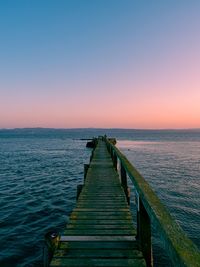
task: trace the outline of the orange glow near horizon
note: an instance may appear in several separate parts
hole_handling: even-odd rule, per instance
[[[155,89],[145,96],[143,92],[135,94],[131,93],[131,89],[126,90],[125,95],[123,89],[119,88],[114,94],[103,94],[99,93],[97,94],[83,95],[67,98],[67,96],[59,100],[49,97],[47,101],[41,98],[40,101],[33,101],[22,105],[18,104],[17,113],[11,110],[5,114],[1,120],[2,128],[10,128],[10,124],[14,126],[11,128],[20,127],[31,127],[64,128],[85,128],[90,127],[95,128],[140,128],[144,129],[185,128],[200,128],[200,108],[199,104],[200,92],[193,90],[193,92],[189,91],[185,93],[172,91],[170,94],[166,93],[160,94],[152,93]]]

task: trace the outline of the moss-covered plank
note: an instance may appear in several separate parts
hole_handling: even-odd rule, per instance
[[[116,249],[125,250],[127,249],[138,250],[138,245],[136,241],[119,241],[115,242],[111,241],[102,242],[104,241],[99,242],[89,241],[81,242],[61,242],[59,246],[59,249],[88,249],[97,250],[102,249],[100,250],[107,249]]]
[[[125,215],[127,216],[123,215],[124,216],[118,215],[105,215],[107,214],[103,215],[95,215],[89,214],[85,215],[83,214],[79,214],[77,215],[72,215],[71,214],[70,219],[78,219],[76,220],[81,219],[81,220],[85,219],[87,220],[94,219],[101,220],[99,219],[106,220],[122,220],[131,219],[131,215]]]
[[[133,227],[133,229],[90,229],[79,229],[75,228],[73,229],[67,229],[64,231],[64,235],[79,235],[77,236],[86,235],[95,235],[93,236],[100,235],[106,236],[104,235],[117,235],[115,236],[124,235],[122,236],[131,235],[136,235],[136,231]]]
[[[89,212],[91,212],[96,211],[96,212],[100,211],[101,212],[106,210],[107,211],[113,211],[113,209],[109,209],[101,208],[103,209],[93,208],[76,208],[75,207],[74,212],[86,212],[84,211]],[[131,211],[127,208],[123,208],[121,209],[117,209],[117,211],[127,212]]]
[[[74,266],[83,267],[88,267],[92,266],[97,267],[123,267],[121,266],[141,267],[146,266],[145,263],[146,262],[142,259],[97,259],[93,258],[89,259],[82,259],[81,262],[79,258],[74,259],[58,258],[54,258],[51,263],[50,267],[54,267],[58,266],[63,267],[70,267]]]
[[[87,224],[91,224],[96,225],[96,224],[100,225],[104,224],[109,225],[133,225],[132,218],[124,219],[118,219],[112,220],[107,218],[105,219],[101,218],[99,219],[93,218],[89,218],[91,219],[71,219],[69,222],[69,223],[74,224],[81,224],[79,225]]]
[[[99,229],[103,230],[110,229],[114,230],[115,228],[115,230],[128,229],[134,229],[133,225],[131,224],[125,224],[121,225],[115,224],[116,225],[108,224],[85,224],[79,225],[81,224],[76,225],[78,224],[73,224],[70,223],[67,225],[67,229],[86,229],[84,230],[91,229],[89,230],[94,229]]]
[[[131,213],[126,211],[119,211],[116,209],[111,210],[107,211],[108,210],[102,211],[93,211],[95,210],[89,211],[73,211],[71,215],[71,216],[76,215],[74,216],[79,215],[83,215],[88,216],[86,215],[92,216],[90,215],[95,216],[108,216],[106,215],[111,216],[125,216],[129,215],[131,218]]]
[[[137,250],[129,249],[120,250],[122,249],[94,249],[71,249],[67,248],[69,249],[65,249],[59,250],[57,251],[54,256],[57,257],[74,258],[78,257],[79,258],[123,258],[141,258],[143,257],[141,251]]]

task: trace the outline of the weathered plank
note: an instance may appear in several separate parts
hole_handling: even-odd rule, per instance
[[[103,235],[103,236],[106,235],[114,236],[123,235],[123,236],[130,235],[136,235],[136,233],[135,229],[116,229],[78,229],[74,228],[76,229],[66,229],[64,232],[65,235],[84,235],[95,235],[93,236],[100,235],[98,236]]]
[[[110,220],[116,220],[131,219],[131,215],[118,215],[120,216],[112,215],[114,216],[110,215],[93,215],[95,216],[91,215],[83,215],[80,214],[76,215],[72,215],[71,214],[70,219],[76,220],[75,219],[79,220],[79,219],[83,220],[84,219],[88,220],[92,219],[96,219],[99,220],[97,219]]]
[[[79,258],[109,258],[141,258],[143,257],[141,251],[137,250],[127,249],[126,250],[114,249],[97,250],[91,249],[68,249],[68,253],[66,254],[67,253],[63,250],[58,250],[55,254],[54,256],[57,257],[74,258],[78,257]]]
[[[97,267],[123,267],[121,266],[141,267],[146,266],[145,261],[142,259],[104,259],[100,258],[96,259],[97,258],[83,259],[78,258],[74,259],[68,259],[63,257],[61,258],[55,258],[52,260],[51,267],[57,266],[64,267],[68,266],[69,267],[73,266],[86,267],[94,266]]]
[[[60,249],[65,249],[63,250],[70,249],[86,249],[99,250],[114,249],[119,250],[117,249],[124,250],[130,249],[134,250],[138,250],[138,246],[137,242],[133,240],[129,241],[128,240],[124,241],[120,241],[119,240],[115,241],[100,241],[102,242],[96,241],[92,241],[74,242],[61,242],[59,248]]]
[[[72,214],[70,215],[75,216],[79,215],[80,216],[85,215],[89,216],[92,215],[93,217],[96,216],[104,216],[102,217],[109,216],[117,216],[119,217],[120,215],[125,217],[121,218],[127,219],[127,217],[130,218],[130,219],[132,223],[132,218],[131,214],[127,213],[128,214],[124,213],[127,211],[123,209],[120,210],[122,211],[119,211],[111,209],[105,209],[103,212],[102,208],[98,208],[97,211],[80,211],[78,210],[76,211]]]
[[[98,241],[102,242],[109,241],[115,242],[113,241],[135,241],[135,236],[129,235],[130,236],[122,235],[116,235],[116,236],[111,234],[109,235],[105,233],[105,235],[85,235],[67,235],[61,236],[60,241],[66,242],[71,241]]]
[[[77,224],[76,225],[92,224],[97,225],[95,224],[100,225],[106,225],[104,224],[109,225],[133,225],[133,223],[131,219],[130,218],[128,219],[121,219],[115,220],[117,219],[112,220],[108,219],[101,219],[103,218],[99,219],[94,218],[92,219],[82,219],[74,220],[76,219],[71,219],[69,223],[73,224],[73,225]]]
[[[129,229],[134,229],[132,225],[132,224],[127,225],[129,224],[120,225],[116,224],[117,225],[103,224],[105,225],[99,224],[81,224],[83,225],[77,224],[79,225],[75,224],[71,224],[71,223],[67,225],[67,229],[99,229],[103,230],[110,229],[114,230]]]
[[[96,208],[76,208],[75,207],[74,212],[84,212],[85,211],[90,212],[97,211],[95,212],[99,211],[102,212],[100,211],[105,211],[105,208],[100,209]],[[129,212],[129,209],[127,208],[123,208],[121,209],[117,209],[117,211],[122,211],[123,212],[124,211]],[[111,207],[110,209],[106,209],[106,211],[113,211],[113,210]]]

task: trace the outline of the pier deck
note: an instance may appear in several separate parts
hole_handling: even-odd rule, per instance
[[[66,227],[64,234],[59,241],[59,245],[54,254],[50,265],[51,267],[62,266],[146,266],[142,252],[138,249],[138,245],[136,239],[136,231],[133,225],[132,217],[123,188],[120,181],[119,176],[113,166],[113,162],[106,146],[105,142],[99,139],[88,169],[84,185],[78,198],[76,206],[71,214],[69,222]]]

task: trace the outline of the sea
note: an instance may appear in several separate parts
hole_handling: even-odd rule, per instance
[[[186,130],[144,130],[110,129],[49,129],[36,128],[32,129],[0,129],[0,238],[0,267],[39,267],[43,266],[44,237],[47,232],[56,230],[62,233],[76,202],[76,191],[77,185],[83,182],[84,164],[89,162],[91,151],[86,146],[87,139],[103,135],[116,138],[118,147],[143,176],[153,189],[174,218],[193,242],[200,248],[200,129]],[[172,266],[156,229],[152,227],[153,239],[154,266]],[[134,209],[134,189],[131,184],[131,208]]]

